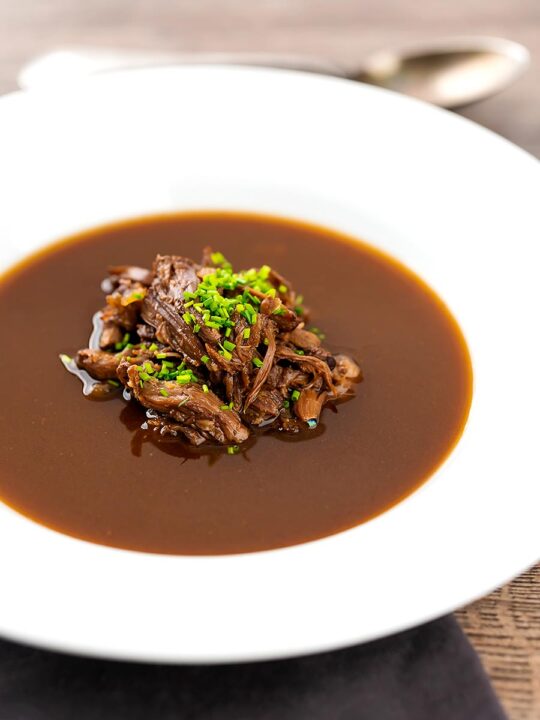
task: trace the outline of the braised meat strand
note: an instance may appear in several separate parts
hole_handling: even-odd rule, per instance
[[[131,266],[112,266],[101,286],[106,294],[106,305],[95,317],[92,347],[79,350],[74,357],[59,356],[68,370],[83,380],[85,394],[95,398],[113,397],[116,390],[124,389],[124,397],[146,408],[148,425],[164,436],[175,436],[194,446],[206,444],[223,445],[231,455],[258,429],[295,433],[316,428],[325,404],[352,397],[355,383],[361,381],[361,369],[349,355],[334,354],[323,346],[324,336],[318,328],[309,326],[309,313],[302,298],[285,278],[268,266],[235,272],[222,253],[205,248],[201,264],[181,256],[157,255],[152,270]]]

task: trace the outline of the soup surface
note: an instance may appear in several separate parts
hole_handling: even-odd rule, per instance
[[[305,542],[350,528],[384,511],[414,490],[434,471],[458,440],[466,420],[471,398],[472,377],[469,355],[458,326],[438,298],[415,276],[393,260],[362,244],[322,228],[263,216],[222,213],[194,213],[151,217],[100,228],[59,243],[13,269],[0,283],[1,366],[3,383],[0,423],[0,498],[16,510],[49,527],[86,540],[127,549],[174,554],[218,554],[256,551]],[[105,402],[86,400],[76,379],[65,371],[58,357],[61,352],[72,353],[87,344],[90,318],[103,299],[100,283],[109,265],[149,266],[157,253],[200,257],[204,245],[213,245],[240,268],[267,264],[282,272],[305,297],[313,324],[325,331],[327,347],[354,356],[365,376],[353,399],[324,412],[318,429],[299,438],[273,434],[262,436],[239,455],[197,452],[178,441],[160,443],[152,431],[140,429],[145,417],[141,408],[120,398]]]

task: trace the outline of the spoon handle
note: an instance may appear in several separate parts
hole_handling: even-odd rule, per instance
[[[80,80],[91,75],[120,70],[155,66],[204,64],[261,66],[340,76],[346,76],[344,69],[331,62],[309,57],[280,54],[242,53],[169,53],[141,52],[74,47],[69,49],[58,50],[39,56],[24,66],[18,74],[18,86],[23,89],[61,84]]]

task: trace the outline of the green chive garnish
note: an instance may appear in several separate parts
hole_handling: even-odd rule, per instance
[[[253,365],[258,368],[261,368],[263,364],[263,363],[259,358],[255,357],[252,360]]]
[[[295,402],[299,399],[300,395],[300,393],[298,390],[294,390],[291,395],[292,400]]]
[[[244,339],[248,339],[250,338],[251,330],[250,328],[246,328],[243,332],[243,337]]]
[[[169,397],[169,394],[167,390],[163,388],[162,387],[159,391],[161,395],[165,397]]]
[[[205,364],[207,364],[210,360],[209,356],[208,355],[204,355],[201,357],[201,361]]]

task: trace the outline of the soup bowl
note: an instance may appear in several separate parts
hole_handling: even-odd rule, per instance
[[[539,555],[539,458],[537,450],[540,342],[536,328],[539,303],[538,262],[540,165],[534,158],[484,129],[451,114],[389,92],[341,80],[285,71],[207,66],[127,71],[65,87],[10,95],[0,99],[0,266],[2,270],[58,238],[114,220],[181,210],[233,210],[273,214],[318,224],[362,239],[404,263],[435,289],[457,318],[467,340],[473,364],[474,388],[470,417],[458,446],[422,487],[382,515],[342,533],[292,547],[240,555],[190,557],[147,554],[94,545],[45,528],[0,503],[1,574],[0,635],[59,650],[104,657],[167,662],[225,662],[274,658],[319,651],[371,640],[442,615],[486,593],[533,563]],[[32,453],[32,433],[40,430],[30,425],[28,452]]]

